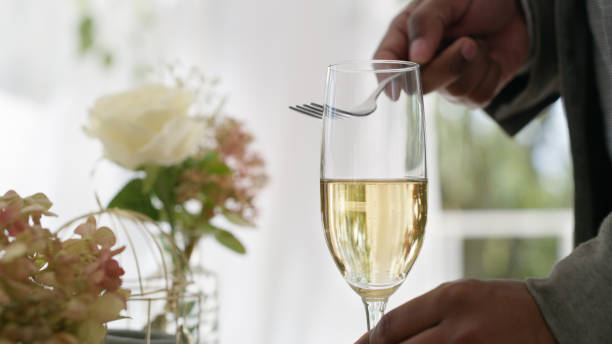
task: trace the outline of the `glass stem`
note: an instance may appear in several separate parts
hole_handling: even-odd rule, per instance
[[[362,299],[365,307],[367,319],[367,323],[368,331],[372,330],[377,324],[380,320],[384,314],[385,309],[387,302],[387,298],[383,299],[370,299],[372,300]]]

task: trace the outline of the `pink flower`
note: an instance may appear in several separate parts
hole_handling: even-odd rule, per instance
[[[26,220],[24,219],[18,219],[18,220],[12,223],[8,230],[9,234],[9,236],[16,236],[25,230],[29,227]]]
[[[117,261],[113,259],[108,260],[110,261],[105,262],[104,267],[105,276],[104,277],[100,284],[102,287],[109,291],[115,291],[120,287],[122,282],[120,278],[125,272],[119,265]]]
[[[9,224],[13,221],[15,217],[19,215],[19,211],[18,207],[13,206],[2,203],[0,203],[0,228],[3,228]]]
[[[88,280],[90,284],[101,287],[109,291],[117,290],[121,285],[121,276],[125,273],[116,260],[112,259],[113,256],[122,252],[126,247],[121,248],[113,251],[111,251],[107,248],[100,249],[100,254],[97,260],[86,268],[83,273],[88,276]]]
[[[21,208],[19,205],[5,202],[0,202],[0,229],[8,228],[9,236],[13,237],[17,235],[23,231],[28,227],[27,218],[20,218]]]
[[[94,217],[93,216],[89,216],[86,222],[77,226],[77,227],[74,232],[84,238],[91,236],[96,230],[96,221]]]

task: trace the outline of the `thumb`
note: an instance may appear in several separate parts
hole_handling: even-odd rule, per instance
[[[464,0],[425,0],[420,3],[411,14],[408,20],[408,37],[410,42],[409,51],[409,59],[422,65],[429,62],[435,54],[443,38],[445,29],[459,20],[463,15],[469,6],[470,1]]]

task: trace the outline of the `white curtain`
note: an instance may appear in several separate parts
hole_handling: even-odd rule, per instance
[[[257,137],[256,146],[264,155],[271,181],[259,199],[260,216],[258,228],[238,230],[237,234],[247,246],[247,256],[238,256],[210,241],[205,243],[201,256],[202,263],[218,273],[220,279],[221,343],[350,343],[364,333],[365,319],[362,303],[341,278],[325,246],[319,212],[319,176],[320,122],[288,110],[288,105],[322,100],[326,68],[330,63],[348,59],[370,58],[392,17],[403,5],[397,0],[374,1],[358,0],[272,0],[250,1],[229,0],[137,1],[93,1],[88,5],[97,20],[99,43],[114,53],[114,66],[106,71],[94,55],[79,56],[76,37],[80,6],[78,1],[4,0],[0,5],[0,40],[4,46],[0,59],[0,192],[13,187],[23,195],[44,190],[55,203],[54,210],[63,217],[49,223],[54,226],[75,215],[95,209],[94,189],[105,203],[130,175],[108,163],[101,163],[94,178],[90,173],[101,154],[101,147],[81,133],[88,109],[98,95],[134,85],[134,65],[180,60],[184,65],[195,65],[207,74],[222,78],[222,88],[228,94],[227,112],[245,121]],[[404,286],[391,298],[390,308],[436,285],[449,277],[457,277],[460,272],[441,263],[453,259],[436,230],[439,201],[435,162],[430,154],[430,217],[424,250]],[[436,152],[430,136],[429,152]]]

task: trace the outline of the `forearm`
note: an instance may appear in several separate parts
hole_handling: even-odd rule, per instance
[[[602,224],[597,237],[579,246],[567,257],[558,263],[553,269],[549,277],[545,279],[529,279],[527,283],[528,289],[538,305],[549,327],[555,336],[559,343],[604,343],[609,341],[612,336],[612,328],[610,317],[612,306],[612,212]]]

